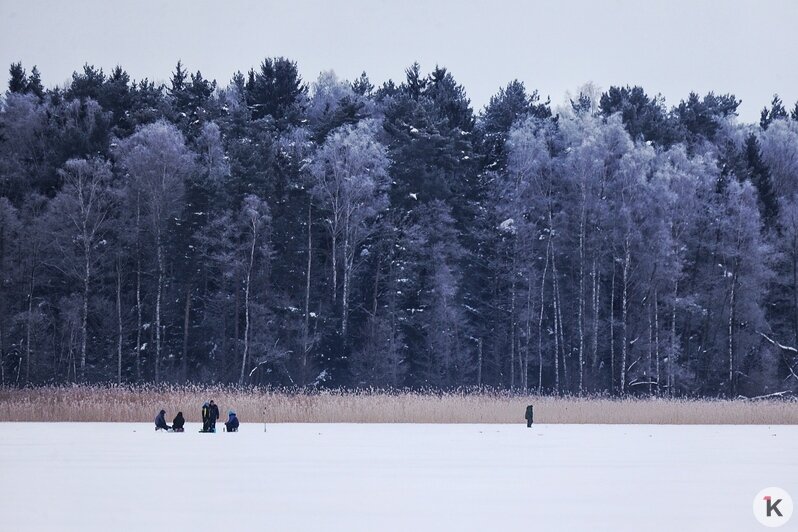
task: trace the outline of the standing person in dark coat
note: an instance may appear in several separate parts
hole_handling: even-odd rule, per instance
[[[178,412],[177,416],[173,420],[173,424],[172,428],[174,432],[184,432],[184,428],[185,420],[183,416],[182,412]]]
[[[225,424],[227,432],[237,432],[239,425],[239,421],[234,411],[230,410],[228,413],[228,420]]]
[[[160,410],[159,414],[155,417],[155,430],[165,430],[167,431],[171,428],[166,424],[165,417],[165,410]]]
[[[209,404],[210,410],[210,421],[209,419],[210,427],[210,431],[215,433],[215,428],[216,422],[220,416],[218,407],[212,399]]]
[[[211,411],[209,403],[206,401],[202,407],[202,417],[203,427],[201,432],[210,432],[210,425]]]

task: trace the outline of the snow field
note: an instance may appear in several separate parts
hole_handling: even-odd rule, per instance
[[[763,487],[778,486],[798,496],[798,426],[534,425],[528,430],[525,425],[307,424],[243,425],[238,433],[200,434],[198,424],[188,424],[185,434],[155,432],[150,423],[0,423],[0,530],[140,531],[145,530],[371,531],[520,530],[630,530],[727,531],[763,529],[752,517],[752,499]]]

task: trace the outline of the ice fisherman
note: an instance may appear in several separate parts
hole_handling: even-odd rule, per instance
[[[166,412],[162,409],[155,418],[155,430],[166,430],[167,432],[171,428],[166,424],[165,417]]]
[[[216,422],[220,416],[218,407],[212,399],[209,404],[210,410],[209,426],[211,432],[215,432],[215,428]]]
[[[206,401],[202,407],[202,418],[203,426],[201,432],[210,432],[210,423],[211,415],[210,404]]]
[[[178,412],[177,416],[173,419],[173,423],[172,428],[174,432],[184,432],[184,428],[185,420],[183,416],[182,412]]]
[[[228,420],[225,425],[227,432],[237,432],[239,425],[239,421],[234,410],[228,410]]]

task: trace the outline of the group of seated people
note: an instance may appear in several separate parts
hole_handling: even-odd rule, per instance
[[[155,418],[155,427],[156,431],[161,430],[176,432],[184,432],[185,421],[182,412],[178,412],[171,426],[167,424],[165,419],[166,411],[162,409]],[[234,410],[228,410],[228,420],[225,424],[226,432],[237,432],[239,427],[239,421]],[[207,429],[208,422],[206,413],[203,408],[203,430],[200,432],[215,432],[215,429],[211,430]],[[213,424],[215,427],[215,419]]]

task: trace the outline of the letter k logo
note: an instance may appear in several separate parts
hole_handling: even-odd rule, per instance
[[[753,499],[753,513],[755,518],[764,526],[774,528],[783,526],[789,522],[792,516],[793,510],[793,500],[788,492],[778,487],[768,487],[760,491]]]
[[[767,517],[771,517],[774,511],[777,516],[781,517],[783,516],[781,512],[778,508],[778,506],[782,501],[782,499],[778,499],[774,502],[772,502],[772,497],[768,495],[763,497],[766,502],[766,513]]]

